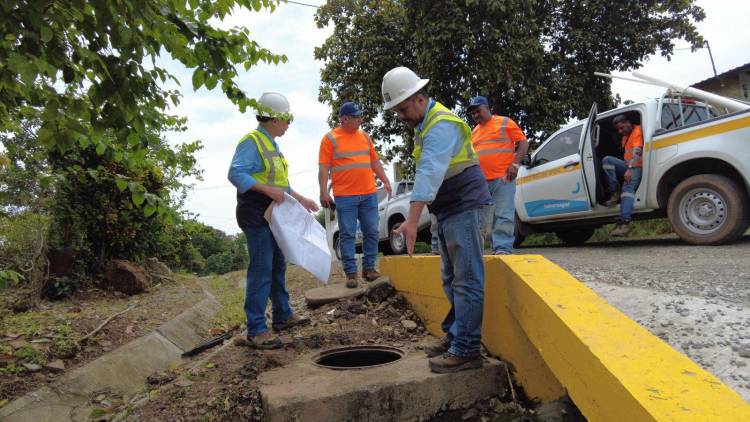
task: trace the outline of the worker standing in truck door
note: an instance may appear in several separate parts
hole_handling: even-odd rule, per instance
[[[362,122],[362,112],[354,102],[345,102],[339,109],[339,126],[326,134],[321,141],[319,151],[319,174],[320,202],[323,207],[329,207],[335,201],[339,232],[339,245],[344,269],[347,278],[346,287],[357,288],[357,264],[355,256],[356,248],[355,243],[358,221],[363,235],[362,248],[362,277],[367,281],[373,281],[380,277],[375,267],[377,255],[379,213],[375,174],[380,179],[390,199],[392,195],[390,182],[386,175],[369,135],[359,128]],[[329,173],[331,176],[334,199],[333,202],[328,191],[328,183]]]
[[[494,204],[494,213],[485,220],[485,232],[491,232],[491,248],[493,255],[512,254],[514,240],[515,210],[514,198],[516,187],[515,181],[521,161],[528,151],[528,142],[521,128],[511,118],[492,114],[487,98],[481,95],[471,98],[467,111],[470,117],[477,124],[472,131],[472,143],[478,155],[481,168],[487,181]]]
[[[443,373],[481,367],[480,347],[484,291],[483,238],[480,232],[480,215],[483,207],[491,203],[491,198],[476,155],[471,143],[471,130],[467,124],[446,107],[432,99],[423,88],[430,80],[422,79],[407,67],[396,67],[384,75],[382,85],[385,110],[393,110],[401,122],[415,130],[414,156],[416,163],[416,174],[407,220],[394,232],[405,236],[408,254],[412,255],[417,234],[419,218],[425,205],[437,217],[443,287],[451,307],[442,324],[445,337],[424,349],[430,358],[429,367],[434,372]]]
[[[229,181],[237,188],[237,200],[236,215],[238,224],[246,236],[249,257],[244,308],[247,319],[247,339],[251,347],[262,349],[275,349],[283,347],[281,340],[268,332],[265,313],[269,297],[272,303],[272,327],[276,332],[298,325],[309,323],[309,318],[294,314],[289,303],[289,295],[285,286],[286,260],[274,238],[264,214],[269,205],[274,201],[282,203],[287,192],[309,211],[318,211],[317,203],[301,195],[290,188],[286,161],[275,139],[285,134],[292,120],[289,103],[285,96],[276,92],[265,92],[258,100],[259,109],[256,115],[258,127],[241,139],[236,148],[228,174]]]

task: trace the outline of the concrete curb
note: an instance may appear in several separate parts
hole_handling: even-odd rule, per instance
[[[750,407],[735,391],[621,313],[561,268],[539,255],[485,256],[485,289],[482,340],[488,351],[510,362],[527,395],[546,401],[554,400],[566,391],[588,420],[656,421],[721,420],[731,421],[750,420]],[[433,334],[441,335],[439,321],[450,306],[441,288],[439,259],[428,257],[400,258],[389,257],[381,260],[381,270],[392,279],[395,289],[405,296]]]
[[[216,298],[204,289],[206,298],[149,334],[131,341],[75,370],[65,374],[54,384],[26,394],[0,409],[0,420],[10,422],[68,421],[84,420],[90,413],[89,396],[103,390],[122,395],[131,395],[143,389],[146,378],[155,372],[189,362],[180,355],[195,346],[205,339],[211,326],[211,318],[218,312],[220,305]]]

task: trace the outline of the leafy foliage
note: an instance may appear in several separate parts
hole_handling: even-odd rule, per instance
[[[234,83],[240,68],[247,70],[260,62],[273,63],[286,62],[284,55],[274,55],[250,39],[247,27],[225,29],[217,24],[231,12],[241,8],[257,11],[277,5],[274,0],[102,1],[64,0],[20,0],[0,3],[0,140],[6,149],[0,158],[0,214],[12,219],[26,211],[51,220],[51,245],[75,249],[78,261],[87,262],[87,272],[97,274],[109,258],[139,259],[148,256],[158,256],[177,268],[207,268],[206,258],[217,255],[210,263],[211,272],[238,266],[243,254],[230,239],[206,256],[190,242],[191,229],[179,212],[187,187],[180,181],[188,177],[200,177],[193,154],[202,146],[197,142],[170,147],[163,138],[164,131],[184,131],[185,120],[167,113],[180,102],[180,91],[164,87],[177,81],[160,63],[159,57],[168,56],[192,70],[192,88],[220,89],[242,111],[259,106]],[[53,281],[66,285],[66,279]]]
[[[532,139],[542,139],[570,118],[585,116],[595,100],[603,109],[613,105],[608,80],[595,77],[593,71],[621,71],[635,68],[649,55],[659,50],[667,58],[672,54],[675,39],[684,39],[696,48],[704,43],[692,22],[704,19],[704,11],[690,0],[633,1],[615,2],[600,0],[581,2],[568,0],[454,1],[427,2],[412,0],[328,0],[315,17],[319,27],[333,26],[334,32],[315,52],[315,58],[325,61],[319,99],[332,105],[335,111],[344,100],[358,101],[366,110],[364,126],[378,141],[388,159],[399,157],[408,166],[411,160],[405,154],[412,149],[411,134],[405,133],[392,113],[382,113],[381,83],[383,74],[395,66],[407,66],[431,82],[427,87],[434,98],[461,112],[471,96],[481,94],[489,97],[496,113],[512,116]],[[405,142],[401,144],[398,139],[402,134]]]

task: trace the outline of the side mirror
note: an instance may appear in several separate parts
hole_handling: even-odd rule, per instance
[[[658,135],[664,132],[666,132],[666,129],[662,128],[659,128],[654,131],[654,135]]]

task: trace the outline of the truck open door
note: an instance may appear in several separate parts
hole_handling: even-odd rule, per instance
[[[594,144],[596,132],[596,121],[598,110],[597,104],[593,103],[590,113],[582,131],[579,148],[579,154],[581,158],[582,172],[584,183],[585,184],[590,207],[596,206],[597,200],[597,185],[601,182],[598,180],[600,164],[596,153]]]

